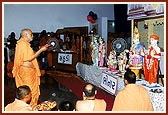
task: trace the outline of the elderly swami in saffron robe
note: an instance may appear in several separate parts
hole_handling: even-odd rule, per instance
[[[40,86],[40,77],[41,75],[38,63],[36,57],[39,56],[40,53],[47,50],[50,45],[48,44],[45,45],[40,49],[36,52],[34,52],[32,48],[30,46],[30,41],[34,40],[33,39],[33,35],[31,30],[29,29],[23,29],[21,32],[21,37],[18,41],[16,47],[14,62],[13,70],[12,71],[14,79],[15,77],[16,87],[18,87],[22,85],[28,85],[30,88],[32,92],[32,98],[30,104],[33,108],[36,104],[37,105],[40,93],[39,84]]]

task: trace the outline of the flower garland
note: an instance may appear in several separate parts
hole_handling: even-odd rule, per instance
[[[147,59],[146,63],[147,67],[147,68],[149,71],[152,67],[154,60],[152,57],[151,59]]]

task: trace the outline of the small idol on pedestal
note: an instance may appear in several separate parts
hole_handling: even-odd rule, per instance
[[[93,66],[98,66],[99,62],[99,44],[98,39],[95,35],[93,38],[93,42],[91,42],[91,47],[92,51],[91,55],[93,64]]]
[[[99,37],[99,67],[104,67],[106,62],[106,45],[104,39],[101,37]]]
[[[129,56],[129,66],[132,67],[137,68],[137,69],[142,67],[143,63],[144,52],[145,48],[143,44],[140,43],[139,38],[139,33],[137,28],[135,26],[134,31],[134,36],[132,40],[132,45],[130,49]]]
[[[124,50],[124,51],[120,53],[120,54],[117,58],[119,70],[120,71],[123,73],[127,72],[126,71],[127,59],[127,55],[125,54],[129,51],[128,50]]]
[[[109,70],[114,71],[117,69],[117,63],[116,54],[115,50],[112,50],[112,52],[111,50],[107,60],[107,63]]]
[[[145,48],[143,44],[140,43],[139,37],[139,33],[137,27],[135,27],[134,30],[134,35],[132,39],[132,45],[129,52],[129,59],[128,63],[129,69],[135,73],[138,78],[139,78],[140,74],[139,75],[139,70],[142,69],[144,54],[145,54],[144,52]]]

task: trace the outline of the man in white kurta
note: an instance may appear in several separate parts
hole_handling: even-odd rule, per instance
[[[9,104],[5,107],[5,111],[33,111],[32,107],[30,105],[23,101],[15,98],[14,102],[13,102]]]

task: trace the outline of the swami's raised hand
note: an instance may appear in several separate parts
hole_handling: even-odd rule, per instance
[[[46,51],[47,50],[50,45],[51,47],[51,44],[47,44],[41,47],[43,48],[39,49],[42,51]]]

